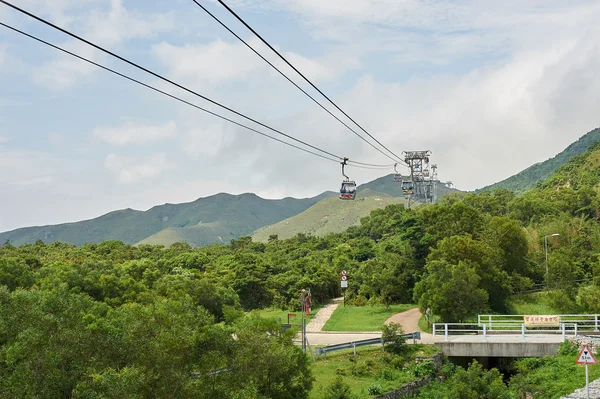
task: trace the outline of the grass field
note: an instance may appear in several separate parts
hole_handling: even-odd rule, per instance
[[[394,314],[408,310],[417,307],[417,305],[409,304],[400,304],[396,305],[392,305],[388,308],[384,306],[347,306],[339,305],[331,317],[324,326],[323,331],[351,331],[355,332],[368,331],[380,331],[381,327],[388,318]]]
[[[432,345],[406,345],[407,352],[403,357],[401,367],[394,367],[391,363],[392,356],[383,352],[380,347],[374,348],[360,348],[356,357],[352,355],[351,350],[345,354],[340,352],[328,354],[327,360],[319,358],[313,366],[313,373],[315,380],[310,394],[309,399],[321,399],[325,397],[326,388],[340,375],[350,387],[355,398],[370,398],[378,395],[369,395],[368,388],[379,384],[382,393],[388,392],[398,388],[402,385],[416,379],[414,372],[414,356],[429,356],[437,353],[438,349]]]
[[[342,232],[351,226],[359,224],[361,218],[367,216],[374,210],[392,204],[406,203],[405,198],[388,198],[383,195],[368,191],[359,193],[355,201],[341,201],[337,198],[330,198],[322,200],[302,213],[270,226],[263,227],[252,234],[253,241],[266,242],[271,234],[277,234],[280,239],[290,238],[299,233],[304,233],[316,236],[322,236],[334,232]]]

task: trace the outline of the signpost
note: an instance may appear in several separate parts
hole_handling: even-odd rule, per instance
[[[348,286],[348,279],[347,272],[346,270],[342,270],[341,273],[341,288],[345,289],[344,290],[344,307],[345,305],[345,297],[346,289]]]
[[[586,395],[587,399],[590,399],[589,392],[589,379],[588,364],[597,364],[597,361],[586,343],[581,350],[578,356],[577,360],[577,364],[585,364],[586,384]]]

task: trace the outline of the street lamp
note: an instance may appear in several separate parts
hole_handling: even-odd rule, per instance
[[[546,277],[546,284],[548,284],[549,269],[548,268],[548,245],[547,238],[549,237],[553,237],[560,236],[560,234],[556,233],[555,233],[551,235],[546,235],[544,236],[545,246],[545,257]]]

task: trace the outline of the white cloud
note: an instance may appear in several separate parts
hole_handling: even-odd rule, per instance
[[[260,68],[262,61],[241,44],[232,44],[219,40],[205,45],[197,45],[187,44],[183,46],[177,46],[164,42],[153,46],[153,50],[163,64],[167,66],[175,76],[196,82],[215,84],[224,81],[248,79],[251,73]],[[257,39],[251,39],[249,43],[256,45]]]
[[[2,144],[7,142],[10,140],[6,137],[2,136],[0,136],[0,144]]]
[[[103,45],[113,45],[132,38],[143,38],[154,37],[162,33],[169,31],[174,28],[174,23],[170,15],[160,14],[144,14],[137,12],[130,12],[124,6],[122,0],[110,0],[111,6],[109,12],[104,12],[97,9],[91,12],[86,22],[86,27],[87,35],[91,41],[95,41]]]
[[[76,25],[84,38],[111,50],[115,46],[129,39],[142,38],[150,38],[174,29],[174,23],[171,15],[134,12],[126,9],[122,0],[111,0],[108,10],[105,9],[106,1],[86,0],[88,12],[79,12],[82,4],[72,0],[59,0],[57,10],[52,7],[43,8],[37,12],[43,14],[47,13],[51,15],[51,21],[65,26]],[[99,68],[65,54],[61,54],[55,59],[44,63],[32,69],[32,76],[35,83],[52,90],[63,90],[71,88],[82,79],[92,75]],[[66,49],[99,63],[102,63],[109,57],[95,49],[74,39],[60,45]],[[24,0],[26,4],[34,0]],[[30,9],[37,9],[31,5]]]
[[[171,167],[165,154],[156,154],[146,157],[132,157],[120,156],[113,154],[109,154],[105,161],[105,168],[112,171],[120,184],[133,184],[153,179],[157,177],[165,170]]]
[[[128,122],[121,126],[117,127],[106,127],[93,129],[92,136],[107,143],[115,145],[140,144],[146,144],[158,142],[176,136],[178,133],[176,122],[170,121],[161,126],[153,126],[137,124],[132,122]]]

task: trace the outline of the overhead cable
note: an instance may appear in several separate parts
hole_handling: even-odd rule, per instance
[[[395,157],[397,161],[404,163],[401,158],[384,145],[359,124],[344,111],[332,100],[314,84],[292,64],[278,51],[258,33],[245,21],[222,0],[216,0],[225,8],[248,29],[277,55],[289,66],[297,73],[326,99],[337,109],[377,143]]]
[[[333,162],[338,163],[337,159],[331,158],[295,145],[259,131],[253,128],[216,113],[176,96],[159,89],[98,63],[49,42],[4,23],[0,21],[0,25],[46,45],[95,66],[109,72],[154,91],[209,114],[226,121],[248,130],[281,143],[302,151],[319,157]],[[354,166],[367,169],[376,169],[376,168],[361,166]]]
[[[130,60],[100,46],[65,29],[52,23],[5,0],[0,0],[0,2],[22,13],[59,31],[93,47],[136,68],[141,70],[157,78],[173,85],[202,99],[226,110],[234,114],[268,129],[287,138],[330,156],[342,160],[343,157],[317,147],[283,132],[233,109],[207,97],[195,91],[157,73]],[[364,163],[360,163],[360,165],[376,167],[388,167],[385,165],[380,165]]]
[[[196,0],[192,0],[195,4],[203,10],[218,23],[222,26],[235,37],[265,62],[310,99],[358,137],[373,148],[391,160],[397,163],[397,160],[388,155],[349,126],[337,116],[334,114],[311,95],[301,87],[261,54],[251,46],[205,7]],[[362,163],[354,161],[350,161],[358,164],[362,164]],[[391,167],[394,165],[383,165],[382,166]]]

